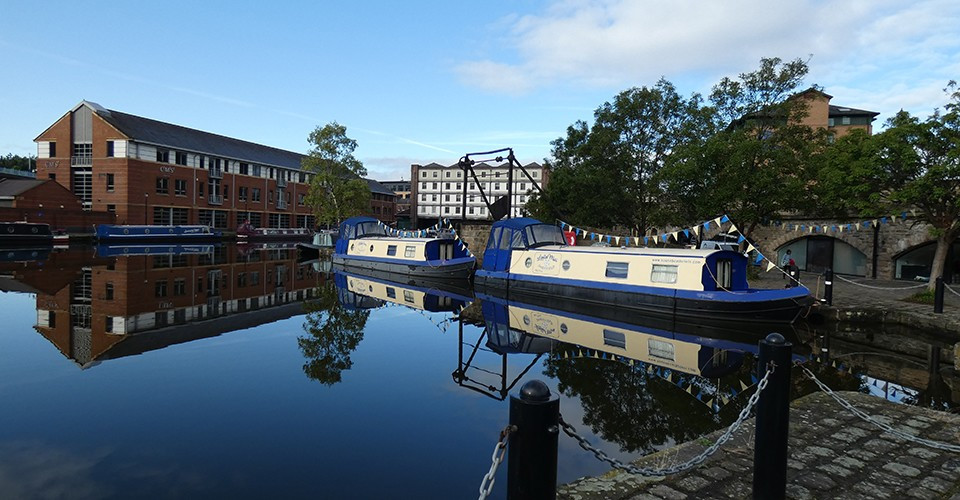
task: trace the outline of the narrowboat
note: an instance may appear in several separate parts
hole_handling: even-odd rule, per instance
[[[479,291],[486,289],[503,293],[570,299],[600,307],[614,308],[621,311],[665,318],[694,318],[698,321],[719,321],[791,323],[810,309],[815,300],[804,286],[780,289],[753,289],[747,283],[747,257],[740,252],[717,249],[641,248],[568,246],[560,228],[531,218],[515,218],[496,222],[492,225],[481,268],[475,273],[475,283]]]
[[[49,224],[43,223],[35,223],[17,221],[13,222],[0,222],[0,246],[7,247],[49,245],[53,244],[53,236]]]
[[[206,255],[213,254],[215,245],[211,244],[134,244],[100,244],[95,247],[95,252],[98,257],[111,257],[141,255]]]
[[[148,225],[97,225],[95,235],[98,240],[115,242],[120,241],[208,241],[219,240],[222,236],[222,232],[218,230],[213,230],[207,225],[180,225],[170,226]]]
[[[473,292],[468,280],[431,280],[387,273],[345,271],[339,266],[334,266],[334,282],[338,289],[338,295],[342,304],[356,308],[375,308],[390,303],[430,312],[458,312],[473,301]]]
[[[380,221],[370,217],[359,216],[348,219],[341,224],[339,234],[332,257],[332,262],[348,270],[368,270],[394,273],[400,275],[417,276],[425,278],[458,279],[469,278],[473,272],[476,261],[463,244],[451,235],[439,234],[433,237],[399,237],[389,235]]]
[[[240,244],[247,242],[260,241],[301,241],[305,242],[311,239],[313,231],[306,228],[255,228],[246,222],[237,228],[237,243]]]

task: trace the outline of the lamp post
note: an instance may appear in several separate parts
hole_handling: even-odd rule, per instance
[[[148,193],[144,193],[144,198],[145,196],[144,203],[144,225],[148,224],[147,212],[148,200]]]

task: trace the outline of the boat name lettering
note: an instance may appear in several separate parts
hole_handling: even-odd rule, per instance
[[[556,255],[550,254],[540,254],[536,256],[536,266],[537,270],[541,271],[554,270],[558,263],[558,259]]]
[[[679,258],[653,258],[652,261],[654,263],[683,264],[691,262],[689,259]]]
[[[175,167],[169,166],[160,166],[159,168],[160,172],[165,173],[174,173],[175,171]]]

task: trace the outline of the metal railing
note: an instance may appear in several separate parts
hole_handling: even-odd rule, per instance
[[[222,167],[218,167],[212,166],[211,167],[209,171],[209,177],[214,178],[223,178],[223,172]]]
[[[277,179],[277,186],[282,188],[283,187],[287,187],[288,183],[287,179],[285,174],[281,174]]]
[[[92,155],[81,155],[79,156],[71,156],[71,166],[92,166]]]
[[[215,205],[222,205],[223,203],[223,197],[224,196],[220,195],[210,194],[208,200],[210,204]]]
[[[288,205],[286,201],[282,199],[278,199],[276,205],[278,210],[279,209],[286,209]]]

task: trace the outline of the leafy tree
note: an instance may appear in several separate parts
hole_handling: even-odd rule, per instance
[[[605,103],[595,111],[593,128],[581,120],[568,128],[566,137],[553,140],[552,159],[545,162],[552,169],[551,180],[544,195],[534,197],[527,207],[534,215],[547,219],[559,216],[581,224],[600,226],[625,225],[643,233],[651,226],[662,223],[666,218],[659,202],[661,189],[655,178],[670,153],[684,138],[684,132],[693,128],[687,123],[693,118],[699,117],[700,97],[695,95],[688,99],[681,97],[670,82],[662,79],[655,86],[629,89],[618,94],[612,102]]]
[[[313,173],[306,201],[312,208],[319,224],[339,224],[342,220],[369,211],[371,193],[368,185],[363,178],[367,173],[362,163],[352,155],[358,144],[346,135],[346,127],[334,121],[322,127],[318,127],[310,133],[308,141],[312,146],[308,155],[302,159],[302,169]]]
[[[812,128],[802,123],[807,114],[807,96],[797,91],[808,71],[807,63],[799,59],[785,63],[778,58],[761,59],[759,70],[739,75],[737,79],[725,78],[712,88],[707,112],[713,114],[708,121],[717,131],[704,137],[701,141],[691,140],[677,148],[659,178],[672,199],[690,203],[684,222],[692,222],[691,218],[701,220],[723,213],[730,214],[747,235],[756,224],[779,213],[805,208],[809,203],[806,189],[820,153],[826,144],[826,131]]]
[[[367,310],[350,310],[340,303],[336,286],[330,281],[318,289],[318,298],[314,301],[309,301],[304,304],[307,314],[303,328],[308,335],[297,338],[300,349],[307,360],[303,367],[304,373],[310,378],[331,386],[341,381],[343,371],[350,369],[352,362],[350,355],[357,347],[363,338],[364,328],[371,312]]]
[[[36,156],[21,156],[8,153],[7,155],[0,157],[0,167],[5,168],[19,170],[35,171],[36,167]]]

